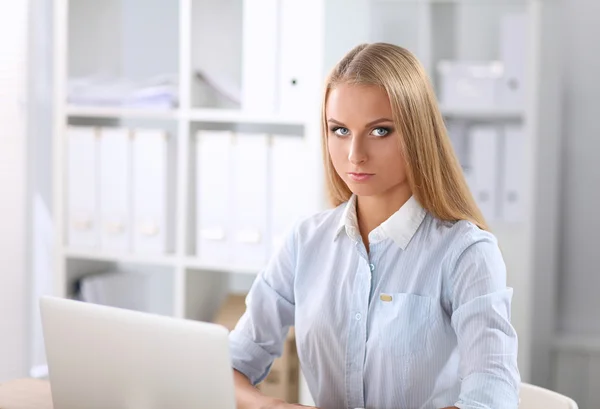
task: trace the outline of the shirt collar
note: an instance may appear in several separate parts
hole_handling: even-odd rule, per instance
[[[407,202],[397,211],[379,226],[369,233],[369,243],[372,244],[391,238],[398,246],[404,250],[407,246],[416,232],[425,217],[426,211],[412,195]],[[343,212],[336,229],[334,240],[338,237],[341,232],[345,229],[346,233],[352,240],[356,241],[360,240],[360,235],[356,210],[356,195],[352,195],[346,204]]]
[[[344,229],[346,229],[346,232],[350,238],[355,238],[356,234],[360,235],[358,228],[358,223],[356,211],[356,195],[353,194],[350,198],[346,203],[344,210],[341,216],[335,232],[334,241]]]

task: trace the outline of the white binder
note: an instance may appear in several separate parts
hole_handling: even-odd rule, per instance
[[[470,171],[469,180],[474,197],[483,214],[487,221],[492,221],[498,218],[498,157],[499,153],[498,144],[498,132],[496,128],[492,126],[478,125],[472,127],[470,131]]]
[[[97,188],[98,182],[98,134],[97,129],[89,127],[80,127],[68,126],[67,131],[68,148],[67,191],[67,242],[70,247],[77,248],[97,248],[99,243],[99,222]]]
[[[269,174],[271,213],[271,253],[275,252],[282,244],[284,239],[296,221],[310,213],[311,207],[310,185],[313,181],[309,158],[309,151],[306,140],[302,137],[286,135],[274,135],[271,148],[271,167]]]
[[[524,108],[525,100],[525,85],[528,38],[527,25],[527,17],[526,13],[513,13],[502,16],[500,31],[500,39],[501,37],[500,49],[501,59],[504,65],[504,74],[499,96],[501,105],[505,107],[514,108]]]
[[[447,132],[456,156],[463,167],[469,167],[468,146],[468,128],[467,121],[458,119],[454,119],[447,121]]]
[[[133,215],[134,219],[133,242],[133,251],[139,253],[153,253],[158,254],[171,252],[173,248],[174,210],[173,206],[175,193],[173,187],[174,151],[175,145],[164,130],[155,130],[135,129],[133,136]]]
[[[280,54],[279,91],[279,113],[286,115],[301,115],[313,109],[310,97],[310,75],[307,71],[310,67],[311,54],[315,49],[307,39],[311,30],[307,30],[307,25],[312,19],[310,2],[294,0],[281,0],[280,41],[279,56]]]
[[[243,38],[242,107],[243,111],[275,113],[276,107],[277,91],[278,51],[278,38],[279,0],[263,0],[259,2],[252,0],[244,0],[243,9]]]
[[[231,184],[231,153],[232,133],[227,131],[199,131],[196,136],[196,233],[196,255],[205,263],[221,265],[230,262],[231,230],[231,200],[230,196]]]
[[[241,134],[235,134],[232,146],[232,185],[233,189],[231,198],[232,212],[231,216],[232,224],[232,252],[231,260],[235,265],[255,267],[261,267],[266,263],[268,250],[268,213],[267,202],[268,194],[267,190],[268,170],[268,136],[264,134]]]
[[[131,165],[131,142],[129,130],[124,128],[101,128],[100,133],[100,182],[99,186],[100,204],[100,237],[102,250],[126,252],[130,250],[131,234]]]
[[[507,125],[504,129],[504,151],[502,156],[503,160],[502,170],[503,174],[503,179],[501,195],[502,201],[502,217],[504,221],[511,222],[517,222],[522,221],[524,212],[524,189],[523,184],[525,168],[525,157],[523,152],[525,133],[522,125]]]

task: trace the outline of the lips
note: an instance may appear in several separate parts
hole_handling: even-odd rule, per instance
[[[357,182],[363,182],[368,180],[375,175],[373,174],[367,173],[353,172],[349,172],[348,175],[351,179]]]

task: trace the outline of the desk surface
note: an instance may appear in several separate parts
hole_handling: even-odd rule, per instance
[[[40,380],[30,379],[20,379],[0,384],[0,409],[52,409],[52,401],[49,382]]]

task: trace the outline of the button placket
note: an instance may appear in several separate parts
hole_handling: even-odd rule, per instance
[[[367,326],[367,317],[369,301],[369,296],[371,280],[371,275],[368,269],[368,256],[362,241],[356,243],[357,249],[362,259],[358,262],[355,279],[354,298],[353,296],[351,321],[346,356],[347,361],[346,384],[347,388],[346,392],[349,404],[360,407],[364,404],[364,390],[356,385],[364,385],[363,375],[364,373],[364,359],[366,352]],[[367,267],[365,272],[365,263],[366,261]]]

